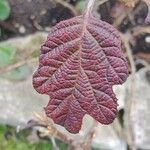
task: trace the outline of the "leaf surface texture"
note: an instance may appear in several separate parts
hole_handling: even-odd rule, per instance
[[[33,85],[36,90],[40,93],[49,95],[50,100],[45,110],[48,117],[52,118],[55,123],[60,125],[66,128],[69,132],[74,133],[78,133],[81,128],[83,118],[85,114],[91,115],[94,119],[103,124],[108,124],[112,123],[115,118],[117,114],[117,100],[111,86],[124,83],[128,75],[128,68],[126,60],[123,55],[121,48],[121,43],[119,35],[116,29],[107,23],[97,19],[90,15],[88,18],[83,15],[58,23],[52,30],[47,39],[45,43],[41,48],[41,54],[39,60],[39,67],[33,76]]]

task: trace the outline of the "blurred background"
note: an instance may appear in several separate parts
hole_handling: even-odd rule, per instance
[[[82,128],[79,134],[73,135],[69,133],[63,128],[53,124],[53,122],[44,115],[43,107],[48,103],[48,97],[39,95],[32,87],[32,75],[38,64],[38,58],[41,44],[44,42],[48,33],[54,25],[62,20],[67,19],[82,14],[86,7],[86,0],[0,0],[0,150],[73,150],[91,150],[150,150],[150,70],[149,66],[150,60],[150,0],[96,0],[93,13],[96,17],[111,24],[120,31],[120,33],[122,40],[122,46],[124,53],[128,60],[129,64],[130,75],[126,83],[120,86],[115,86],[114,90],[117,96],[119,105],[118,108],[119,112],[117,118],[113,124],[106,126],[95,123],[90,116],[85,116]]]

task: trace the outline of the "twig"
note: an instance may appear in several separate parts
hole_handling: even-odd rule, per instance
[[[93,124],[86,136],[86,137],[85,141],[81,144],[81,147],[86,150],[91,150],[92,140],[95,134],[95,127],[97,126],[98,122],[94,120]]]
[[[117,117],[112,125],[113,129],[115,130],[118,137],[118,138],[122,138],[120,139],[124,138],[123,128],[120,123],[119,121],[119,117],[118,119]]]
[[[133,34],[131,35],[136,36],[140,34],[146,33],[150,33],[150,27],[149,26],[145,26],[141,27],[142,26],[137,26],[132,29],[133,33]]]
[[[33,24],[36,29],[40,31],[44,30],[43,27],[38,24],[37,20],[33,20]]]
[[[109,0],[101,0],[97,2],[98,7],[99,6],[103,4]]]
[[[138,64],[142,64],[144,67],[148,68],[149,66],[150,68],[149,63],[142,59],[138,59],[134,62],[138,65]],[[150,56],[149,59],[150,61]]]
[[[57,145],[54,137],[50,137],[53,147],[53,150],[59,150],[59,147]]]
[[[127,119],[128,124],[126,123],[128,133],[127,131],[127,140],[131,149],[132,150],[137,150],[137,148],[135,142],[134,132],[133,127],[131,116],[131,111],[134,103],[134,99],[132,98],[134,98],[135,90],[135,79],[136,67],[134,62],[134,58],[133,57],[132,52],[129,45],[130,34],[128,33],[127,33],[123,35],[122,33],[121,37],[123,42],[124,42],[124,46],[125,46],[128,58],[130,63],[131,69],[131,79],[132,77],[131,86],[131,92],[130,99],[128,99],[126,104],[126,106],[127,104],[126,109],[128,109],[128,111],[126,111]]]
[[[0,69],[0,74],[2,74],[10,71],[15,69],[28,63],[30,63],[37,62],[37,58],[34,58],[30,59],[29,60],[27,59],[23,60],[11,65],[1,68]]]
[[[133,7],[131,8],[135,7],[135,5],[137,1],[138,0],[119,0],[122,2],[127,6],[129,7]]]
[[[133,77],[135,77],[136,67],[135,66],[134,59],[132,54],[132,50],[131,50],[129,45],[130,33],[125,33],[127,34],[122,34],[121,36],[122,40],[124,43],[124,45],[126,49],[127,54],[131,67],[131,73]]]
[[[87,13],[91,12],[94,5],[95,0],[89,0],[87,6],[87,10],[86,11]]]
[[[116,28],[120,26],[124,19],[128,16],[130,18],[132,17],[130,15],[133,10],[132,8],[128,8],[128,11],[125,11],[122,15],[117,18],[116,18],[116,20],[114,21],[113,26],[116,27]],[[131,19],[130,19],[131,20]]]
[[[150,54],[149,53],[145,53],[139,52],[141,53],[137,53],[135,56],[135,58],[139,58],[147,61],[147,63],[150,62]]]
[[[117,28],[118,26],[119,28],[119,26],[127,15],[128,14],[124,13],[116,19],[113,24],[113,26]]]
[[[51,123],[50,119],[49,121],[47,117],[44,117],[35,112],[34,113],[34,114],[38,120],[38,124],[44,126],[45,126],[45,127],[47,130],[47,132],[43,133],[43,136],[52,136],[70,145],[74,147],[77,143],[72,139],[69,137],[68,137],[64,134],[57,130],[57,129],[54,125],[52,121]]]

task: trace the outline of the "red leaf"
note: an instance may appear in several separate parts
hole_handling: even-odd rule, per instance
[[[47,40],[41,49],[41,53],[39,61],[39,67],[33,76],[33,84],[35,89],[40,93],[49,95],[51,100],[49,102],[45,110],[48,117],[52,118],[55,123],[65,127],[69,132],[74,133],[78,133],[81,128],[82,120],[85,114],[88,114],[98,121],[103,124],[108,124],[112,123],[117,113],[117,100],[114,93],[113,94],[112,86],[116,84],[122,84],[126,79],[128,75],[128,69],[126,61],[121,50],[121,43],[120,38],[118,33],[112,26],[105,22],[98,20],[92,16],[88,18],[84,18],[84,16],[79,16],[74,18],[61,22],[54,27],[51,33],[48,37]]]

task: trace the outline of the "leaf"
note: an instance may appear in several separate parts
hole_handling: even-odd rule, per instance
[[[76,9],[80,11],[81,12],[83,12],[86,8],[86,2],[83,0],[79,0],[81,1],[77,2],[76,7]]]
[[[30,68],[26,65],[19,67],[9,72],[2,75],[3,76],[10,79],[15,80],[22,80],[27,78],[31,73]]]
[[[0,20],[4,20],[8,18],[10,14],[10,7],[8,2],[6,1],[8,0],[0,0]]]
[[[97,19],[90,15],[88,17],[83,15],[61,22],[54,27],[51,33],[48,37],[47,40],[41,49],[41,54],[39,60],[39,66],[38,70],[34,73],[33,78],[33,85],[36,90],[40,93],[49,95],[51,100],[49,102],[45,110],[48,117],[52,118],[55,123],[65,127],[69,132],[74,133],[78,133],[81,128],[83,118],[85,114],[88,114],[94,118],[94,119],[103,124],[111,124],[116,117],[117,113],[117,100],[111,86],[118,84],[122,84],[126,79],[128,75],[128,69],[126,59],[125,59],[121,50],[121,41],[118,32],[112,26],[107,23]]]
[[[16,52],[16,49],[10,45],[2,44],[0,44],[0,67],[3,67],[7,65],[12,64],[13,60],[14,62],[14,57],[13,57]]]
[[[0,44],[0,69],[4,67],[14,63],[15,61],[16,63],[16,58],[15,56],[17,55],[15,55],[17,51],[17,49],[10,45],[4,44]],[[0,75],[2,77],[4,77],[15,80],[20,80],[24,79],[30,74],[30,70],[28,66],[26,65],[24,66],[22,66],[15,69],[11,71]]]

